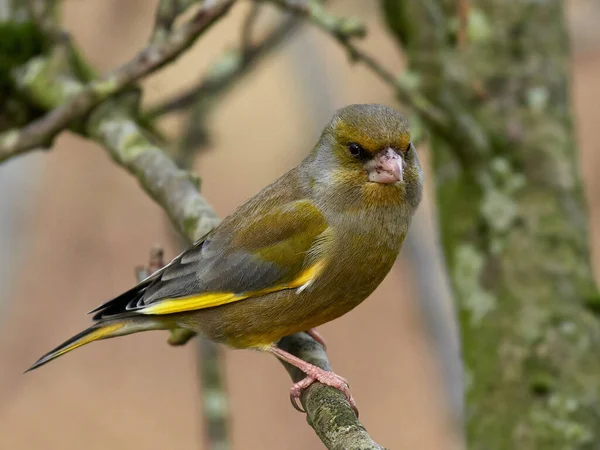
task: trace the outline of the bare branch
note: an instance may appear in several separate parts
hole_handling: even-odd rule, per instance
[[[0,134],[0,162],[13,154],[18,154],[36,147],[49,145],[54,136],[69,126],[74,119],[80,118],[87,114],[93,107],[173,60],[193,44],[196,39],[227,12],[236,0],[226,0],[209,9],[203,9],[187,22],[171,32],[162,39],[155,39],[131,61],[85,86],[82,90],[64,104],[57,107],[39,119],[21,129],[14,129]]]
[[[194,4],[199,3],[199,0],[160,0],[155,13],[155,21],[152,40],[162,40],[171,30],[176,19]]]

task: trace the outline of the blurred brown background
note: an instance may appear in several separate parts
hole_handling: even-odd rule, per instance
[[[112,163],[101,148],[71,136],[62,136],[53,151],[11,161],[0,171],[0,358],[0,433],[3,449],[193,449],[202,448],[200,412],[193,345],[174,349],[165,344],[166,333],[147,333],[94,344],[26,376],[21,374],[36,358],[88,324],[85,312],[134,284],[133,268],[146,262],[150,246],[158,242],[166,247],[168,258],[176,255],[163,213],[139,188],[131,177]],[[196,169],[202,178],[202,191],[220,215],[226,215],[255,192],[301,160],[334,109],[350,103],[378,102],[395,105],[388,89],[363,67],[349,67],[346,56],[329,38],[308,27],[278,53],[267,59],[224,99],[209,122],[213,144],[197,161]],[[452,435],[445,413],[438,367],[431,353],[407,267],[400,263],[368,302],[345,317],[319,329],[328,341],[330,359],[337,372],[348,378],[361,411],[361,420],[377,441],[392,449],[449,449]],[[321,449],[317,436],[288,402],[289,377],[273,357],[248,351],[225,351],[233,422],[233,440],[235,449]],[[569,21],[573,34],[573,102],[581,148],[581,163],[588,193],[594,255],[600,246],[600,199],[597,172],[600,161],[600,141],[596,136],[600,114],[600,1],[574,0],[569,3]],[[96,66],[104,71],[128,60],[144,45],[151,27],[155,0],[66,0],[65,22]],[[207,35],[183,59],[146,82],[145,102],[151,104],[193,84],[211,61],[237,42],[240,22],[249,4],[243,4]],[[364,18],[371,33],[364,43],[387,66],[399,72],[403,60],[380,24],[375,2],[333,1],[332,11]],[[164,121],[164,131],[175,137],[182,124],[176,117]]]

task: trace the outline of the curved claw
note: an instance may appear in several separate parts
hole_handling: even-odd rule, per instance
[[[300,402],[300,398],[304,390],[317,380],[312,377],[308,376],[294,384],[290,390],[290,400],[294,408],[300,412],[306,413]]]
[[[273,345],[266,350],[283,361],[288,363],[296,367],[306,374],[305,378],[294,384],[290,390],[290,399],[294,408],[305,413],[303,409],[299,408],[296,399],[299,399],[303,391],[316,381],[339,390],[343,393],[358,418],[358,410],[355,401],[349,391],[349,384],[345,379],[334,373],[311,364],[284,350],[278,347]]]
[[[291,394],[290,395],[290,401],[293,407],[298,411],[302,413],[306,413],[299,400],[300,399],[296,397]]]

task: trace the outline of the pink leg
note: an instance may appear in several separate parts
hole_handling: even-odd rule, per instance
[[[307,377],[294,384],[290,390],[290,399],[294,407],[301,412],[305,412],[302,408],[298,406],[298,401],[303,391],[313,383],[317,381],[328,386],[333,387],[343,392],[355,413],[358,418],[358,410],[355,401],[350,393],[348,384],[346,380],[333,372],[324,370],[305,361],[275,346],[271,346],[268,351],[280,359],[296,367],[305,373]]]
[[[312,328],[308,330],[306,330],[306,333],[310,335],[313,339],[322,345],[325,349],[327,348],[325,342],[324,338],[322,336],[316,329],[317,328]]]

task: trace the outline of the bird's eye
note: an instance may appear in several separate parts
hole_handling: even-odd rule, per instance
[[[363,150],[361,146],[359,144],[355,143],[351,143],[349,144],[348,145],[348,150],[351,155],[355,157],[359,157],[363,154]]]

